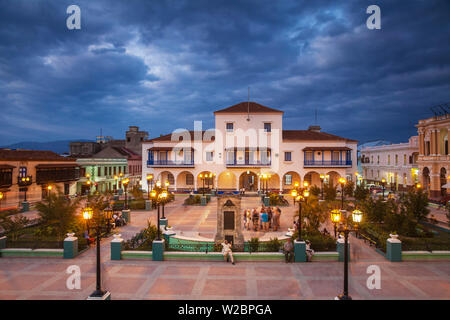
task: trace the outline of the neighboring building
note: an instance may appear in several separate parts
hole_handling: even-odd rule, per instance
[[[132,151],[136,154],[141,155],[142,149],[141,144],[148,139],[148,132],[144,131],[139,131],[139,127],[135,126],[129,126],[129,129],[126,133],[126,140],[116,140],[109,136],[106,137],[102,136],[97,136],[96,142],[88,141],[75,141],[70,143],[70,156],[78,158],[86,158],[90,157],[104,149],[108,147],[117,147],[119,148],[124,147]]]
[[[320,174],[328,175],[331,183],[336,184],[341,175],[351,180],[357,167],[356,149],[357,141],[322,132],[320,127],[312,126],[307,130],[283,130],[283,112],[252,102],[244,102],[215,112],[215,129],[204,131],[199,130],[179,132],[155,138],[142,144],[143,186],[147,185],[145,177],[151,173],[158,180],[169,181],[172,190],[183,191],[202,188],[203,186],[216,188],[220,191],[245,189],[249,191],[261,190],[265,186],[272,190],[287,190],[292,188],[296,182],[308,181],[317,186],[321,185]],[[261,180],[260,175],[270,175],[267,181]],[[208,173],[208,179],[201,179]]]
[[[417,161],[419,149],[418,148],[418,136],[412,136],[407,143],[361,147],[360,152],[361,173],[366,183],[371,183],[380,184],[383,177],[386,181],[386,188],[403,191],[409,188],[419,182]]]
[[[113,147],[109,146],[89,158],[84,158],[76,159],[81,168],[81,178],[77,184],[76,191],[79,194],[85,194],[88,190],[91,192],[97,191],[101,192],[112,191],[123,189],[122,180],[126,178],[130,179],[129,187],[136,184],[139,184],[141,176],[141,157],[125,147]],[[130,165],[133,169],[133,174],[129,176],[129,171]],[[117,175],[118,179],[114,179]]]
[[[361,149],[368,147],[373,147],[392,144],[392,142],[385,140],[373,140],[375,141],[370,141],[363,143],[359,144],[357,150],[357,156],[358,162],[357,171],[361,178],[357,178],[360,180],[358,182],[363,181],[361,180],[363,171],[361,159]]]
[[[26,196],[27,201],[32,202],[41,201],[47,194],[47,188],[50,184],[54,190],[59,189],[68,196],[71,188],[79,178],[79,168],[74,159],[60,156],[54,152],[48,151],[0,149],[0,191],[5,196],[0,202],[0,208],[17,208],[24,201]]]
[[[448,188],[442,187],[449,182],[450,166],[450,162],[448,138],[448,133],[450,129],[450,113],[445,115],[437,116],[419,121],[417,125],[419,137],[419,153],[418,162],[421,182],[428,192],[431,198],[439,198],[446,194]]]

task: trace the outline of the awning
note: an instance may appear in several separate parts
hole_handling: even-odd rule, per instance
[[[151,151],[172,151],[173,147],[152,147],[147,150]]]
[[[5,164],[0,164],[0,169],[12,169],[16,167],[11,165]]]
[[[443,185],[442,184],[441,188],[450,188],[450,183],[447,183]]]
[[[327,146],[329,147],[306,147],[302,150],[305,151],[351,151],[352,149],[348,147],[333,147]]]
[[[36,167],[36,169],[51,168],[71,168],[80,167],[80,165],[73,163],[59,163],[57,164],[38,164]]]

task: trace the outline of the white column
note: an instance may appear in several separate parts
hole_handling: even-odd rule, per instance
[[[197,191],[197,178],[194,174],[194,190]]]
[[[281,177],[280,180],[280,193],[283,189],[283,177]]]

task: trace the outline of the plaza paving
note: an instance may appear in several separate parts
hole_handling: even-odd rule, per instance
[[[102,241],[102,286],[110,291],[113,299],[319,299],[332,299],[343,290],[343,262],[319,262],[292,264],[273,262],[244,262],[233,265],[222,262],[164,262],[142,261],[110,261],[110,238]],[[391,263],[360,240],[350,238],[352,258],[349,271],[349,291],[354,299],[450,299],[450,263],[436,261]],[[93,247],[73,260],[64,260],[56,258],[0,258],[0,299],[85,299],[95,288],[95,251]],[[177,200],[166,207],[166,216],[177,231],[193,235],[198,234],[203,237],[213,238],[216,226],[214,201],[206,207],[185,207],[181,205],[185,197],[177,196]],[[126,240],[131,237],[145,226],[148,219],[156,223],[156,212],[134,211],[132,217],[132,224],[121,228],[120,232]],[[68,290],[65,282],[69,276],[65,271],[69,265],[78,265],[81,270],[81,289]],[[381,289],[368,290],[366,283],[368,276],[367,267],[371,265],[378,265],[381,271]],[[282,231],[291,226],[294,207],[282,208]],[[252,206],[258,205],[257,198],[244,200],[245,205]],[[246,232],[246,238],[256,235],[261,237],[262,233]]]

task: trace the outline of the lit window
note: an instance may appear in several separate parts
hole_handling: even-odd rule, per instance
[[[25,167],[20,167],[19,170],[19,176],[20,178],[28,176],[27,175],[27,168]]]

